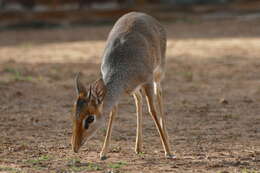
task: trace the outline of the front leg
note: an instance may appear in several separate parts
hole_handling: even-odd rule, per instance
[[[138,91],[137,91],[133,94],[135,101],[136,106],[137,122],[136,139],[135,151],[137,155],[138,154],[142,152],[143,135],[142,134],[142,95],[139,89]]]
[[[102,150],[100,154],[100,158],[101,160],[105,160],[106,159],[106,155],[109,149],[109,144],[111,136],[112,130],[112,126],[114,118],[117,113],[118,106],[116,106],[118,105],[114,106],[110,114],[109,119],[108,125],[106,133],[105,140],[103,145]]]

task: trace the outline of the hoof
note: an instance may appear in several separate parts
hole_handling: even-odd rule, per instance
[[[167,154],[164,156],[168,159],[176,159],[176,155],[171,154]]]
[[[106,160],[108,157],[104,155],[102,156],[100,156],[100,160]]]

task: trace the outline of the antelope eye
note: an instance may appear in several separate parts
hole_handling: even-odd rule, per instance
[[[85,119],[83,126],[84,126],[84,129],[88,129],[89,125],[86,121]]]
[[[89,124],[93,122],[95,118],[93,117],[95,116],[91,115],[86,119],[84,121],[83,126],[86,130],[87,129],[89,128]]]
[[[85,120],[89,123],[92,123],[94,121],[94,117],[95,116],[91,115]]]

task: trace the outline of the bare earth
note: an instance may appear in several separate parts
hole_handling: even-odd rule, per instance
[[[108,159],[104,161],[99,160],[98,155],[101,149],[106,129],[102,128],[92,140],[87,142],[78,154],[73,153],[70,146],[72,105],[75,98],[75,90],[73,80],[76,72],[81,71],[84,76],[83,80],[86,84],[98,78],[101,58],[107,35],[112,26],[91,26],[57,29],[0,32],[0,172],[131,172],[241,172],[245,173],[254,172],[260,172],[260,26],[259,19],[237,17],[233,19],[219,20],[185,20],[172,23],[163,23],[168,31],[167,72],[164,82],[165,109],[167,116],[167,123],[173,152],[178,157],[174,160],[165,159],[162,147],[155,126],[144,104],[144,153],[137,155],[134,152],[136,123],[135,107],[132,97],[123,98],[119,110],[119,115],[116,119],[112,137],[111,148]]]

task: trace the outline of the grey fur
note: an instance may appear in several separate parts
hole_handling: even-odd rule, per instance
[[[115,24],[108,37],[105,50],[104,50],[101,68],[102,77],[107,88],[107,92],[104,101],[104,105],[103,109],[106,113],[111,111],[112,107],[116,104],[124,93],[131,93],[144,84],[159,80],[163,77],[165,62],[166,40],[166,32],[159,22],[152,17],[146,14],[137,12],[131,12],[121,17]],[[158,79],[155,78],[159,75]]]

